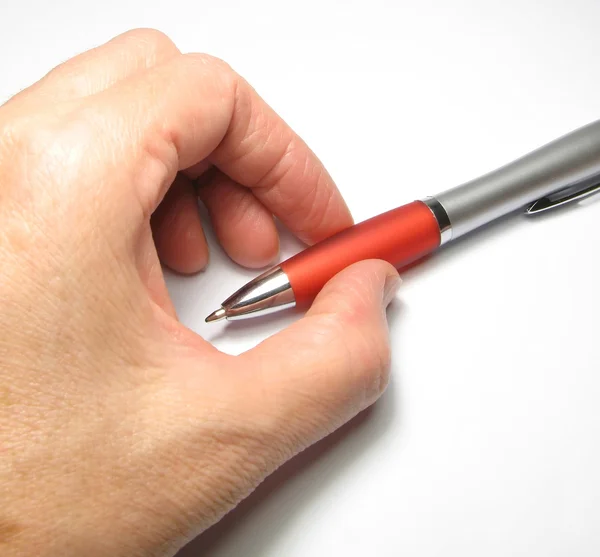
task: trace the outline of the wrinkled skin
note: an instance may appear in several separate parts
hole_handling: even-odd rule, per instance
[[[386,263],[371,260],[346,269],[326,286],[304,318],[240,357],[225,355],[178,322],[164,284],[160,262],[183,274],[197,272],[208,263],[208,251],[198,211],[197,194],[206,205],[219,240],[234,262],[260,268],[277,257],[278,241],[273,214],[306,243],[313,243],[351,224],[351,217],[335,185],[316,157],[237,74],[222,62],[205,55],[181,54],[169,39],[157,31],[137,29],[67,62],[0,108],[0,553],[4,556],[149,556],[174,554],[180,546],[218,520],[286,460],[335,429],[379,398],[387,382],[389,355],[385,310],[398,282],[396,271]]]

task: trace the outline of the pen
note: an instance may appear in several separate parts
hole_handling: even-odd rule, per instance
[[[347,266],[364,259],[382,259],[398,267],[408,265],[433,252],[443,245],[477,229],[503,216],[525,208],[527,214],[532,215],[587,197],[600,191],[600,120],[560,138],[499,169],[457,187],[397,208],[350,227],[299,253],[250,281],[222,303],[220,308],[206,318],[206,322],[241,319],[270,313],[297,306],[308,306],[327,281]]]

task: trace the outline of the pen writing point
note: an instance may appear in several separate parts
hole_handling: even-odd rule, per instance
[[[225,318],[226,317],[226,313],[225,309],[221,308],[219,308],[219,309],[210,314],[205,320],[206,323],[209,323],[221,320]]]

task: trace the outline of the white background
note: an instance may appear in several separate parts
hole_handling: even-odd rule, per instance
[[[181,556],[462,556],[596,556],[600,554],[600,355],[597,348],[600,308],[599,202],[593,202],[532,220],[517,216],[461,241],[409,273],[390,313],[394,357],[392,385],[380,403],[345,429],[298,458],[266,482],[243,506],[181,552]],[[313,1],[103,0],[3,0],[0,9],[0,99],[9,97],[63,60],[131,27],[152,26],[167,32],[183,50],[208,52],[223,58],[244,75],[318,153],[338,183],[357,220],[471,179],[600,116],[600,3],[595,0],[545,0]],[[254,274],[234,266],[214,247],[209,272],[194,278],[168,278],[182,320],[229,352],[241,352],[289,322],[290,316],[251,325],[205,326],[202,319],[224,297]],[[287,238],[283,256],[299,248]]]

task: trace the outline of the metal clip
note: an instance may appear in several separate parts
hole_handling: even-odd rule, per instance
[[[529,206],[526,211],[526,215],[534,215],[571,203],[582,200],[600,192],[600,177],[596,177],[591,181],[589,180],[584,183],[576,184],[565,189],[560,190],[536,201]]]

